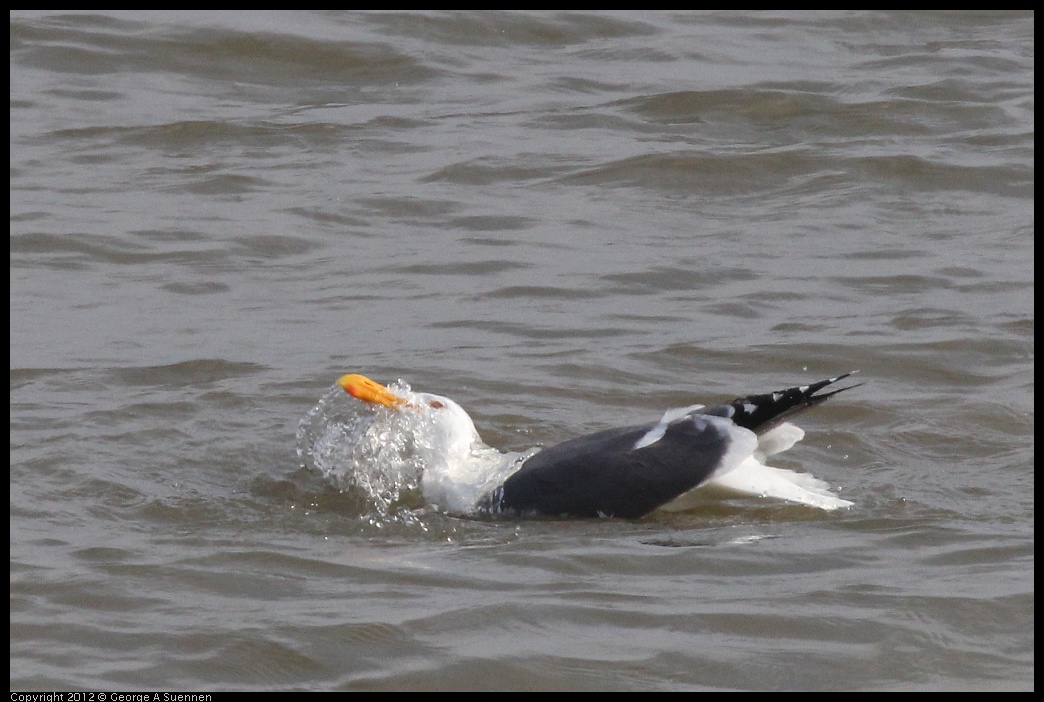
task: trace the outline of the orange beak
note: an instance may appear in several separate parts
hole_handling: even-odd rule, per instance
[[[380,404],[392,408],[396,408],[407,404],[405,400],[391,392],[387,387],[359,374],[347,374],[337,379],[337,384],[349,394],[354,397],[367,402]]]

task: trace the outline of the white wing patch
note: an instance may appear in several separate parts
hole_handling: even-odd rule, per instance
[[[751,457],[729,472],[713,478],[704,483],[701,488],[716,488],[744,496],[769,497],[811,506],[830,511],[854,504],[831,493],[827,483],[810,474],[768,466]]]
[[[637,450],[653,444],[663,438],[669,425],[674,422],[684,418],[690,414],[704,408],[703,404],[697,404],[682,408],[675,408],[667,410],[659,422],[655,425],[635,443],[633,449]]]
[[[804,437],[804,431],[792,423],[784,423],[759,437],[752,432],[737,426],[727,419],[700,414],[700,420],[712,421],[725,430],[731,441],[728,449],[720,464],[705,482],[662,507],[666,511],[682,511],[691,509],[713,493],[774,498],[831,511],[854,504],[833,494],[828,483],[810,474],[765,465],[766,458],[789,449]]]
[[[763,463],[767,457],[787,450],[803,439],[805,433],[802,429],[791,423],[784,423],[759,437],[757,449],[753,455]]]

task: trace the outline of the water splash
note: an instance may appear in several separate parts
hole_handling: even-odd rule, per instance
[[[415,447],[410,415],[348,398],[340,387],[333,386],[300,421],[296,439],[298,456],[305,468],[319,472],[332,486],[364,499],[363,516],[377,522],[390,519],[412,521],[411,509],[422,504],[421,489],[423,462]],[[408,393],[408,385],[392,389]]]
[[[399,381],[388,387],[411,404],[410,412],[351,399],[339,386],[332,387],[302,419],[297,432],[297,454],[305,468],[319,472],[331,485],[362,500],[362,517],[378,527],[387,520],[422,524],[418,518],[431,509],[458,515],[474,513],[480,501],[537,450],[521,453],[503,453],[475,439],[465,456],[448,447],[433,410],[429,410],[405,382]]]

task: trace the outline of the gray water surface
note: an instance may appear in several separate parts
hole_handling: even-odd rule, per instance
[[[16,690],[1028,690],[1034,688],[1034,13],[1005,12],[97,12],[11,11],[11,689]],[[487,444],[513,452],[660,416],[665,409],[805,383],[856,369],[863,384],[801,419],[807,438],[776,463],[824,478],[855,506],[833,513],[767,500],[725,500],[685,513],[626,520],[471,520],[420,510],[412,518],[374,513],[311,469],[298,453],[299,424],[343,372],[450,396],[467,408]]]

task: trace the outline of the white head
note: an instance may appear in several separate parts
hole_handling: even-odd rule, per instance
[[[468,413],[456,402],[444,396],[426,393],[407,393],[406,398],[398,395],[385,386],[360,375],[350,374],[341,377],[336,383],[354,397],[372,404],[378,404],[407,413],[413,413],[417,420],[409,419],[413,430],[414,448],[423,463],[422,486],[426,500],[452,512],[469,512],[477,499],[475,492],[484,483],[491,464],[491,455],[501,456],[483,443]]]
[[[456,402],[446,397],[427,393],[415,393],[416,408],[423,413],[430,425],[432,432],[430,447],[449,460],[463,458],[470,454],[474,445],[482,441],[468,413]]]

